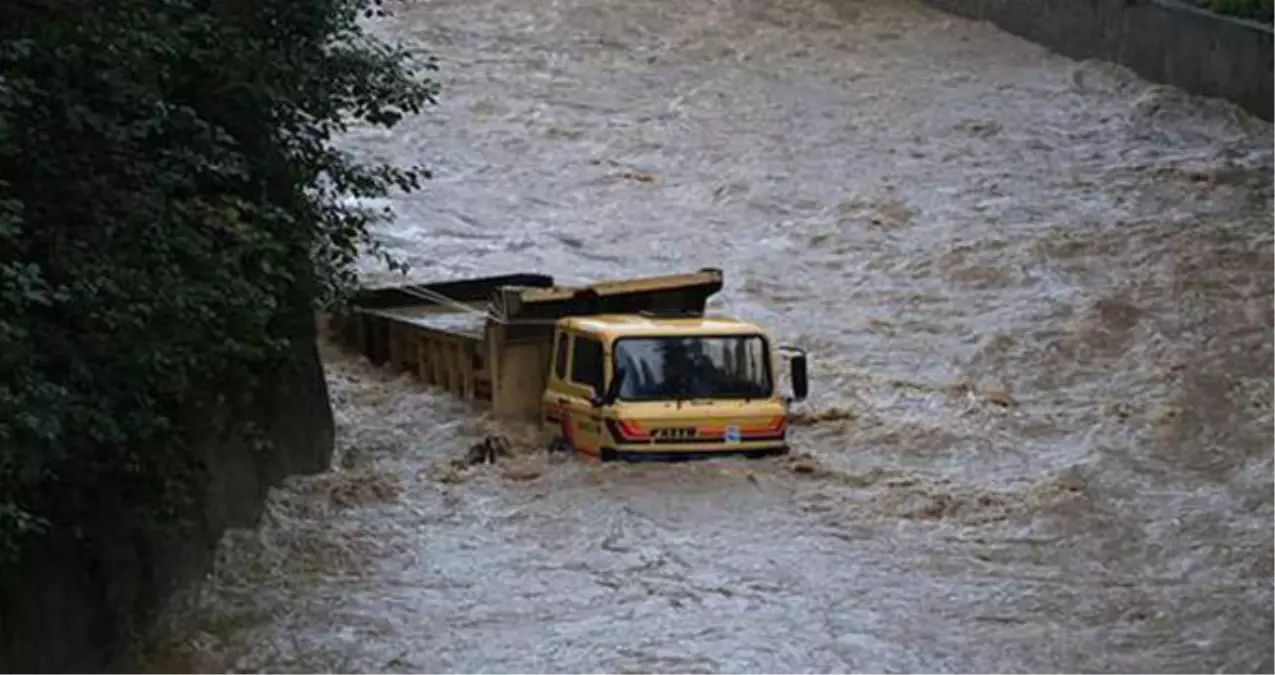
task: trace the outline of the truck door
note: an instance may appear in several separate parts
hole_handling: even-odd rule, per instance
[[[592,455],[600,455],[602,439],[602,419],[601,410],[592,406],[592,398],[603,394],[605,390],[604,377],[604,347],[600,340],[590,335],[574,334],[572,339],[570,375],[567,390],[569,394],[569,412],[572,422],[573,443],[579,451]]]
[[[591,336],[567,331],[559,331],[555,341],[554,363],[544,403],[546,425],[560,427],[562,437],[581,453],[599,455],[602,439],[602,423],[600,411],[592,406],[591,399],[595,393],[604,391],[604,349],[601,341]]]
[[[568,375],[570,360],[571,335],[561,330],[557,330],[554,338],[553,361],[551,365],[547,386],[542,399],[543,426],[551,439],[557,437],[569,443],[574,436],[569,414],[570,398]]]

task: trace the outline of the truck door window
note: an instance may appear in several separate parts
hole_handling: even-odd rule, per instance
[[[588,337],[576,336],[572,359],[571,379],[575,383],[583,386],[592,387],[595,393],[601,394],[604,389],[603,347],[600,341]]]
[[[570,336],[562,332],[558,332],[557,337],[557,347],[555,359],[554,373],[556,378],[560,380],[565,380],[567,376],[568,350]]]

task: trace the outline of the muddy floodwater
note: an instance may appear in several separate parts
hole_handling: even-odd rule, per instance
[[[226,535],[215,573],[175,618],[158,663],[185,670],[441,672],[1272,671],[1272,128],[1220,102],[1191,98],[1101,64],[1071,61],[996,30],[900,0],[423,0],[395,7],[379,29],[440,57],[442,104],[396,130],[353,133],[346,146],[367,157],[429,164],[438,175],[421,194],[393,201],[399,219],[380,234],[420,280],[537,271],[571,282],[722,267],[728,282],[713,308],[761,323],[811,351],[812,394],[790,458],[667,465],[604,465],[549,458],[524,437],[419,384],[328,348],[325,355],[339,429],[338,456],[331,474],[291,481],[274,494],[260,528]],[[447,465],[479,437],[499,431],[517,440],[521,455],[505,463],[458,472]]]

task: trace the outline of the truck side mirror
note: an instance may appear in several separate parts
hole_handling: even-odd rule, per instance
[[[790,368],[794,398],[797,402],[805,400],[808,394],[808,382],[807,359],[806,354],[799,352],[792,355],[790,362]]]

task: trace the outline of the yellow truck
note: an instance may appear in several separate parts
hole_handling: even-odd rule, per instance
[[[572,451],[602,460],[685,459],[722,455],[760,456],[787,453],[790,405],[808,396],[807,355],[801,348],[777,345],[768,331],[746,321],[705,314],[707,299],[723,287],[723,274],[715,268],[692,273],[618,280],[581,286],[562,286],[546,275],[518,274],[442,283],[404,285],[360,291],[345,310],[330,319],[330,331],[339,343],[367,356],[373,363],[415,372],[425,382],[489,407],[496,418],[539,423],[546,449]],[[790,393],[780,393],[782,364],[788,365]]]

